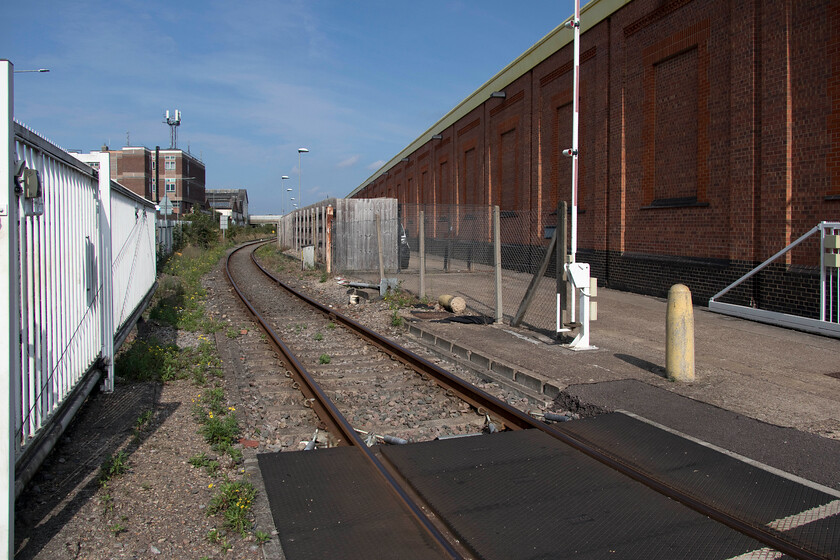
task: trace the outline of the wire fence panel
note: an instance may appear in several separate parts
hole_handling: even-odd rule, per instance
[[[501,286],[496,286],[493,207],[489,206],[403,204],[399,210],[411,250],[409,266],[400,272],[399,278],[404,289],[433,301],[446,294],[463,297],[472,312],[491,318],[495,317],[497,306],[501,305],[504,320],[508,322],[514,317],[534,276],[545,257],[557,220],[556,212],[539,213],[529,209],[518,211],[500,211],[499,216],[499,239],[501,259]],[[540,281],[530,306],[524,316],[523,324],[536,329],[554,332],[556,313],[556,272],[555,255],[551,253],[546,274]],[[421,285],[421,261],[425,266]],[[424,253],[421,259],[421,231]],[[497,294],[501,294],[501,303],[497,299]]]
[[[544,274],[533,287],[534,291],[528,307],[523,316],[522,324],[535,329],[554,333],[556,327],[557,287],[556,251],[547,254],[551,238],[557,225],[557,212],[541,212],[529,209],[512,211],[502,211],[500,217],[500,229],[505,305],[505,319],[512,319],[517,313],[535,274],[539,271],[544,260],[548,259],[546,270]]]

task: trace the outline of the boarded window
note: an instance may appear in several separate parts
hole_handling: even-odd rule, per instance
[[[697,193],[698,113],[698,52],[695,48],[655,64],[655,119],[654,200],[696,199]]]
[[[518,199],[519,199],[517,175],[517,138],[516,129],[511,129],[501,135],[500,142],[500,171],[499,175],[500,181],[499,185],[500,193],[500,205],[501,209],[512,210],[517,209]]]

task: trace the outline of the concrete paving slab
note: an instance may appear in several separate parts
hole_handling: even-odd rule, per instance
[[[484,325],[421,321],[412,323],[410,332],[428,339],[443,339],[470,353],[471,362],[493,364],[495,359],[513,369],[528,371],[528,382],[533,386],[535,373],[545,386],[561,389],[558,399],[570,405],[575,399],[583,412],[622,409],[651,418],[658,422],[746,456],[798,474],[811,472],[827,486],[840,489],[840,410],[840,378],[832,375],[840,372],[840,341],[716,314],[704,308],[694,308],[695,328],[696,380],[691,383],[673,383],[665,377],[665,328],[666,300],[599,287],[599,318],[591,327],[591,342],[598,350],[573,352],[542,333],[500,325]]]

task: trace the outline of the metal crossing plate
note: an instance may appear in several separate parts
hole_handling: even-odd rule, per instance
[[[260,454],[258,460],[275,523],[285,555],[288,560],[337,558],[348,559],[397,559],[401,560],[443,558],[436,545],[420,528],[358,449],[349,446],[315,451]]]
[[[565,432],[639,469],[656,479],[755,526],[764,526],[777,531],[788,540],[828,558],[840,558],[840,496],[832,495],[794,479],[786,477],[690,440],[624,414],[615,413],[557,426],[558,430]]]
[[[429,503],[470,549],[483,559],[592,558],[662,558],[728,559],[764,548],[758,542],[713,521],[627,478],[545,434],[533,429],[475,437],[451,439],[403,446],[383,447],[382,452]]]

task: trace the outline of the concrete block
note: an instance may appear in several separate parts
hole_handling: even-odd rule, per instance
[[[538,393],[542,393],[542,381],[533,376],[527,374],[520,371],[517,371],[515,375],[515,381],[529,389]]]
[[[497,362],[493,362],[490,368],[492,371],[512,380],[515,378],[515,370],[512,368],[503,364]]]
[[[466,360],[469,360],[470,354],[469,350],[460,346],[456,344],[453,344],[451,350],[455,355]]]
[[[477,353],[471,352],[469,358],[471,362],[480,366],[486,369],[490,369],[490,361],[487,357]]]
[[[543,387],[543,394],[552,399],[552,400],[556,398],[560,393],[561,389],[554,385],[549,383],[545,383]]]

